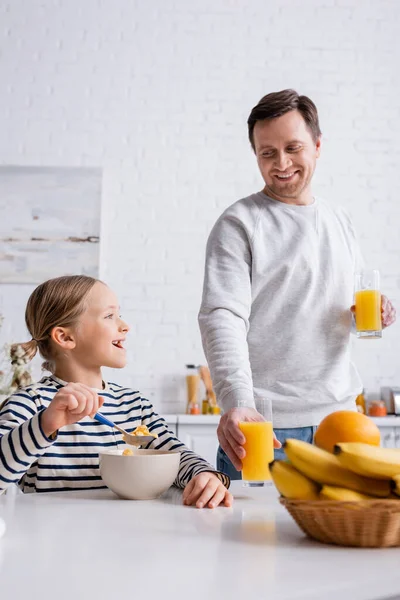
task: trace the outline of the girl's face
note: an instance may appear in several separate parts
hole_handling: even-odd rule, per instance
[[[81,364],[90,368],[96,368],[104,366],[114,368],[123,368],[126,364],[126,351],[123,345],[130,327],[120,318],[118,301],[114,293],[104,284],[97,281],[86,298],[85,309],[74,328],[74,336],[76,343],[74,354]]]

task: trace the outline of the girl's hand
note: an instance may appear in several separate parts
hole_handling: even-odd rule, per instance
[[[104,403],[104,399],[99,397],[96,391],[83,384],[77,383],[68,383],[65,387],[61,388],[52,400],[48,408],[43,411],[41,424],[45,435],[49,437],[59,430],[61,427],[75,423],[89,415],[92,417]]]
[[[202,508],[207,506],[210,508],[214,508],[221,504],[227,507],[231,507],[233,503],[233,496],[222,483],[218,477],[213,472],[202,472],[193,478],[186,486],[183,493],[183,504],[190,506],[194,505],[198,508]]]

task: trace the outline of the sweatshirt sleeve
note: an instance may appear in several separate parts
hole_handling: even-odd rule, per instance
[[[149,400],[142,398],[142,424],[146,426],[150,432],[157,434],[157,438],[145,447],[148,448],[171,451],[176,450],[180,452],[180,463],[178,475],[174,483],[176,486],[183,489],[192,478],[202,472],[213,472],[228,489],[230,482],[230,478],[226,475],[214,469],[208,462],[186,447],[183,443],[179,441],[169,429],[164,419],[155,412],[152,404]]]
[[[2,407],[0,411],[0,494],[12,483],[18,483],[36,460],[45,453],[46,449],[53,444],[56,438],[50,439],[44,434],[41,423],[42,410],[38,410],[33,397],[28,392],[20,391],[9,398]]]
[[[207,244],[203,296],[198,319],[205,354],[218,400],[225,411],[236,406],[240,400],[250,407],[255,408],[252,377],[247,339],[252,298],[251,281],[252,260],[251,237],[254,232],[243,224],[243,220],[235,213],[225,213],[217,222],[211,233]]]

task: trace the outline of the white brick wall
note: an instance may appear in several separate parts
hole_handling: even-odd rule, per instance
[[[201,293],[204,249],[208,231],[224,207],[262,186],[247,139],[246,119],[251,108],[265,93],[291,86],[312,97],[319,107],[324,147],[315,179],[315,191],[348,207],[354,217],[367,262],[382,269],[384,290],[400,307],[399,103],[399,53],[400,3],[395,0],[155,0],[0,0],[0,164],[98,166],[104,169],[101,276],[120,295],[123,313],[132,325],[128,369],[112,376],[116,380],[140,389],[163,411],[185,408],[184,363],[204,361],[196,319]],[[355,341],[355,356],[367,388],[377,390],[381,384],[400,384],[400,355],[399,330],[397,325],[384,333],[383,341]],[[30,287],[0,286],[0,309],[7,316],[1,339],[26,339],[22,314]]]

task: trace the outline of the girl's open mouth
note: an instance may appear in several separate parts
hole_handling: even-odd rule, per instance
[[[124,348],[122,344],[122,341],[120,340],[116,340],[118,341],[113,341],[112,344],[116,347],[121,349],[125,349]]]

